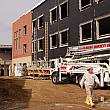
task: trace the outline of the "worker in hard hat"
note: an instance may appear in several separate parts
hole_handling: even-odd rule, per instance
[[[87,69],[87,73],[84,74],[81,80],[80,85],[82,89],[84,84],[85,85],[86,95],[87,95],[85,103],[88,105],[90,105],[92,107],[96,105],[93,103],[92,97],[93,89],[95,82],[99,85],[100,85],[99,79],[98,78],[93,72],[93,67],[88,67]]]

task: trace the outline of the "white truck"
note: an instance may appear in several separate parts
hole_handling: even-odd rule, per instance
[[[14,73],[16,77],[22,77],[23,76],[22,71],[23,67],[21,66],[15,66],[14,69]]]
[[[80,84],[79,83],[82,77],[87,71],[87,67],[89,66],[93,67],[94,75],[95,73],[98,77],[100,81],[101,85],[101,87],[108,86],[110,86],[110,68],[108,64],[106,63],[84,63],[78,62],[80,63],[75,62],[70,59],[68,59],[64,58],[66,59],[61,59],[61,61],[59,64],[58,59],[54,60],[55,67],[55,71],[52,73],[51,78],[53,83],[56,84],[64,82],[76,83]]]

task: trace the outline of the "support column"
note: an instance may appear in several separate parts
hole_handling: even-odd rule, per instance
[[[6,61],[4,61],[4,76],[7,76],[7,71],[8,73],[7,68]]]

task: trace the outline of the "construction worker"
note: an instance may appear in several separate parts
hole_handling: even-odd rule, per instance
[[[88,105],[90,105],[92,107],[96,106],[95,105],[93,102],[92,97],[93,89],[95,82],[100,86],[100,83],[98,78],[93,72],[93,67],[88,67],[87,69],[87,73],[84,74],[81,80],[80,85],[82,89],[84,84],[85,87],[86,93],[86,95],[87,95],[85,103]]]

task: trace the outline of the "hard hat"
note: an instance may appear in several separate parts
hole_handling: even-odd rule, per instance
[[[92,67],[93,70],[93,67],[92,66],[88,66],[87,69],[88,72]]]

